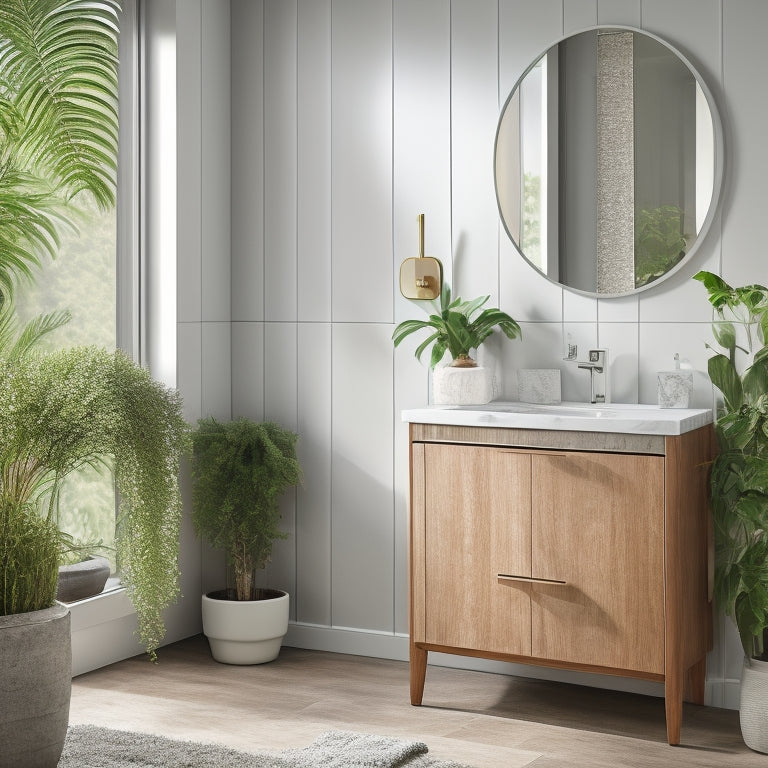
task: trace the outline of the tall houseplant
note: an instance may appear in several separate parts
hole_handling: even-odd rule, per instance
[[[200,420],[192,438],[193,520],[197,533],[214,547],[223,549],[234,572],[235,589],[218,591],[203,596],[203,623],[215,658],[230,663],[257,663],[270,660],[278,654],[281,640],[287,629],[288,594],[275,590],[261,590],[255,587],[256,571],[264,568],[269,560],[274,540],[286,537],[279,527],[281,498],[286,490],[300,481],[301,472],[296,452],[297,435],[275,423],[261,423],[242,418],[231,422],[220,422],[210,417]],[[275,629],[254,626],[261,622],[251,616],[256,612],[270,612],[278,625]],[[249,647],[251,640],[263,644]],[[279,600],[279,605],[268,604]]]
[[[709,376],[724,398],[715,423],[719,452],[712,466],[710,481],[715,543],[715,597],[719,605],[736,623],[745,654],[741,707],[742,731],[747,745],[760,751],[768,751],[768,628],[768,344],[768,288],[757,284],[734,289],[714,273],[703,271],[693,277],[704,284],[715,313],[713,332],[717,344],[723,349],[708,360]],[[748,695],[751,690],[762,690],[762,695],[756,702]],[[744,356],[744,361],[738,360],[737,353]]]

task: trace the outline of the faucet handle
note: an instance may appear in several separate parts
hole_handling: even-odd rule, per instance
[[[605,363],[605,359],[606,351],[603,349],[590,349],[588,355],[589,359],[589,363],[596,367],[604,367]]]

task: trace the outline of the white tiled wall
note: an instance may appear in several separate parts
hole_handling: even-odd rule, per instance
[[[709,312],[704,289],[689,278],[697,269],[712,269],[736,284],[768,281],[762,248],[768,149],[763,128],[768,111],[762,98],[768,67],[761,45],[768,22],[768,3],[758,0],[231,0],[231,129],[222,139],[231,142],[231,414],[280,419],[300,432],[305,484],[285,501],[284,520],[292,538],[279,544],[266,579],[293,592],[291,643],[404,658],[407,627],[406,561],[407,433],[398,412],[428,402],[428,370],[412,359],[413,344],[394,351],[389,338],[395,322],[421,313],[397,294],[399,262],[417,254],[416,214],[426,213],[426,253],[440,258],[455,289],[467,296],[487,293],[523,325],[523,342],[489,344],[507,396],[514,397],[518,367],[563,367],[563,397],[584,400],[589,379],[561,360],[567,334],[582,348],[597,344],[611,349],[614,400],[655,402],[654,371],[669,367],[676,351],[697,369],[695,404],[711,406],[713,393],[705,375]],[[632,298],[598,301],[565,291],[541,277],[521,259],[499,225],[493,188],[493,139],[500,106],[527,64],[556,38],[594,23],[634,24],[664,37],[685,54],[705,76],[723,115],[727,160],[722,210],[693,262],[663,284]],[[202,306],[185,305],[185,322],[204,325],[201,343],[185,324],[180,354],[198,355],[212,372],[189,384],[206,410],[226,401],[226,328],[222,328],[217,280],[229,275],[227,232],[203,232],[200,276],[184,278]],[[708,672],[710,702],[733,706],[740,650],[726,624],[719,620]],[[228,199],[221,171],[203,157],[202,216]],[[187,140],[191,164],[206,150],[208,115]],[[202,56],[202,70],[218,72],[222,63]],[[194,363],[181,359],[180,370],[194,370]]]

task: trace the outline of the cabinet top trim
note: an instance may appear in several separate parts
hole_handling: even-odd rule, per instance
[[[497,446],[511,446],[515,447],[642,454],[665,455],[665,436],[601,432],[586,432],[505,428],[459,426],[412,423],[410,427],[411,442],[445,442]]]

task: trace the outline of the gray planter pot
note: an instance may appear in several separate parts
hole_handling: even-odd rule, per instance
[[[2,695],[0,702],[0,768],[55,768],[63,748],[68,723],[71,688],[71,642],[69,609],[58,604],[49,609],[0,617],[0,658],[2,662]]]
[[[746,745],[753,750],[763,753],[768,753],[768,662],[745,658],[741,683],[740,704],[740,721],[743,739]]]
[[[56,599],[61,602],[68,603],[94,596],[102,592],[110,573],[110,564],[107,558],[92,556],[77,564],[59,566],[58,587]]]

